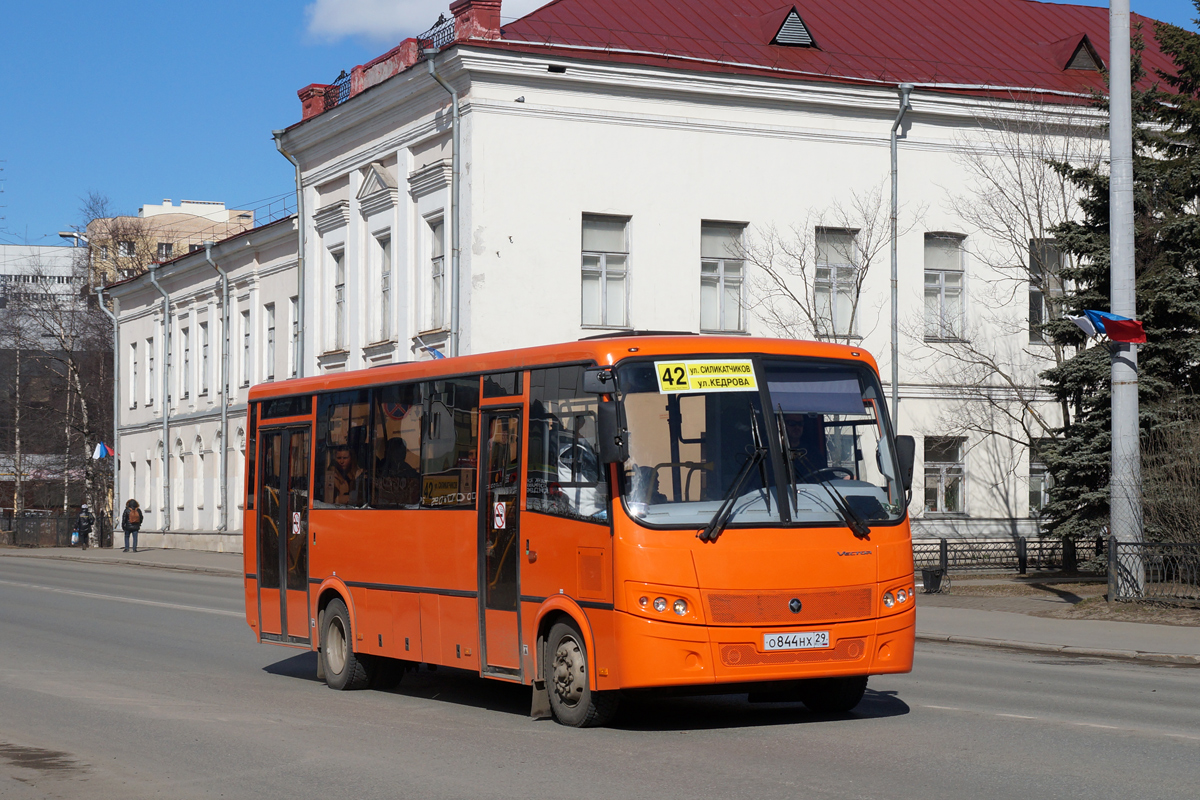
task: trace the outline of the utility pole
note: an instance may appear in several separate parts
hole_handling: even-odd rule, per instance
[[[1110,0],[1110,150],[1111,168],[1110,191],[1110,308],[1112,313],[1131,318],[1136,317],[1133,181],[1132,113],[1131,109],[1130,0]],[[1143,539],[1140,459],[1137,348],[1136,344],[1113,342],[1111,348],[1111,415],[1110,534],[1120,543],[1138,543]],[[1143,584],[1140,555],[1137,559],[1118,559],[1117,574],[1119,596],[1140,596]]]

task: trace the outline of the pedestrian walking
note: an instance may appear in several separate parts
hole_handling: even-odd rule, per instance
[[[125,544],[123,552],[130,552],[130,538],[132,534],[132,552],[137,552],[138,533],[143,520],[143,513],[137,501],[131,498],[127,502],[122,515],[121,524],[125,537]]]
[[[76,522],[76,529],[79,535],[81,549],[85,550],[88,548],[90,536],[95,524],[95,518],[90,511],[86,503],[81,505],[81,510]]]

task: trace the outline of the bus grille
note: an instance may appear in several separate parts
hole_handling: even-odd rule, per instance
[[[720,653],[723,664],[731,667],[780,665],[821,662],[852,661],[863,657],[865,650],[865,638],[841,639],[832,649],[759,652],[753,644],[720,644]]]
[[[816,591],[808,590],[776,591],[768,593],[754,592],[736,592],[708,593],[706,597],[712,624],[749,625],[807,624],[870,618],[872,607],[872,586]],[[793,598],[801,600],[801,609],[797,614],[790,611],[789,604]]]

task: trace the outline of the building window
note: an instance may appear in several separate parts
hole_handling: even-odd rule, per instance
[[[332,265],[334,316],[334,350],[345,350],[347,341],[346,328],[347,323],[346,314],[346,273],[344,259],[344,251],[331,251]]]
[[[924,445],[925,512],[937,514],[960,514],[965,512],[964,491],[964,477],[965,473],[964,454],[965,439],[956,437],[925,437]]]
[[[1048,320],[1048,314],[1046,300],[1048,294],[1055,295],[1058,290],[1058,276],[1060,275],[1062,255],[1054,240],[1038,239],[1031,239],[1029,245],[1029,342],[1034,343],[1045,343],[1043,327]]]
[[[627,236],[628,218],[584,215],[582,225],[582,306],[581,321],[584,326],[627,327],[628,269],[629,256]]]
[[[153,404],[154,400],[155,371],[155,360],[154,337],[149,337],[146,341],[147,367],[146,400],[146,405],[149,406]]]
[[[269,381],[275,378],[275,305],[272,303],[264,305],[265,326],[264,355],[264,363],[265,379]]]
[[[963,236],[950,233],[926,233],[924,255],[925,338],[931,340],[962,339],[964,310],[963,301]]]
[[[130,374],[129,397],[129,407],[133,409],[137,408],[138,376],[138,369],[139,367],[137,342],[130,344]]]
[[[173,244],[168,242],[159,242],[157,246],[157,258],[160,262],[172,258]]]
[[[855,313],[858,287],[857,282],[858,272],[857,231],[851,229],[817,228],[815,232],[816,256],[814,291],[815,310],[820,330],[815,331],[819,337],[836,336],[851,336],[856,334]]]
[[[193,253],[204,249],[204,246],[200,244],[190,244],[188,253]]]
[[[290,376],[295,378],[298,374],[300,347],[300,328],[298,296],[292,296],[289,302],[289,310],[291,333],[289,361],[290,365]]]
[[[390,235],[376,238],[379,264],[379,289],[380,293],[379,308],[378,341],[385,341],[390,337],[391,297],[391,281],[392,275],[391,242]]]
[[[190,358],[190,329],[185,327],[181,329],[181,341],[183,354],[182,371],[181,390],[183,399],[187,399],[190,395],[191,383]]]
[[[200,393],[207,396],[209,392],[209,323],[200,323]]]
[[[133,257],[135,252],[134,242],[130,240],[120,240],[118,243],[118,256],[123,257]]]
[[[250,386],[250,343],[251,339],[250,320],[250,314],[249,310],[241,311],[242,344],[241,383],[244,388]]]
[[[744,331],[743,292],[744,262],[741,257],[741,242],[744,226],[736,224],[702,223],[701,236],[701,329],[708,331]]]
[[[1029,449],[1030,464],[1029,469],[1029,517],[1040,517],[1042,511],[1050,501],[1050,492],[1053,487],[1053,481],[1052,476],[1046,464],[1042,461],[1044,449],[1050,440],[1043,439],[1031,441]]]
[[[109,256],[109,250],[107,245],[101,245],[99,248],[99,259],[103,261],[108,260]]]
[[[444,290],[445,286],[444,231],[444,221],[439,219],[430,222],[430,258],[427,315],[424,329],[428,330],[442,329],[444,322]]]

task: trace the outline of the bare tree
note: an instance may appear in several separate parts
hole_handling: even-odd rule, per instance
[[[83,221],[81,231],[85,233],[88,246],[82,253],[87,257],[87,272],[90,285],[97,285],[101,278],[108,282],[140,274],[153,262],[164,259],[167,255],[158,252],[158,236],[148,220],[141,217],[116,213],[109,198],[100,192],[92,191],[82,199],[79,211]]]
[[[914,353],[917,369],[954,399],[935,425],[942,431],[1006,439],[1022,447],[1051,435],[1053,430],[1071,419],[1067,403],[1056,405],[1038,376],[1073,354],[1042,335],[1046,322],[1061,318],[1063,290],[1073,262],[1053,245],[1053,229],[1080,214],[1079,193],[1054,164],[1090,165],[1098,163],[1104,152],[1103,129],[1092,107],[1046,106],[1032,98],[1014,97],[1008,102],[994,102],[977,115],[975,129],[959,137],[957,162],[969,179],[966,192],[949,193],[946,208],[963,222],[971,265],[971,315],[958,336],[928,335],[928,320],[908,322],[905,333],[923,346],[923,353]]]
[[[864,334],[860,329],[863,318],[863,289],[872,268],[884,255],[890,244],[890,212],[882,182],[864,191],[851,191],[849,200],[819,211],[810,210],[800,223],[794,223],[784,232],[771,225],[746,238],[740,256],[754,268],[750,275],[748,304],[775,334],[784,338],[814,338],[819,340],[849,343]]]

